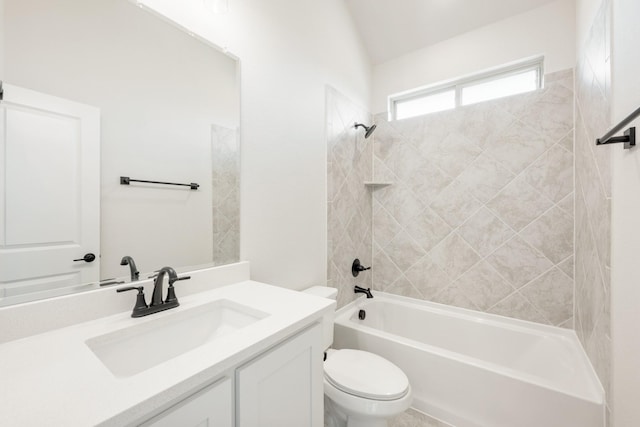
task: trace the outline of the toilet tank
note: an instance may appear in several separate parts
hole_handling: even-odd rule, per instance
[[[327,313],[323,318],[323,340],[324,348],[327,349],[331,346],[333,341],[335,312]],[[329,299],[336,300],[338,292],[336,288],[324,286],[314,286],[304,290],[303,292],[309,294]]]

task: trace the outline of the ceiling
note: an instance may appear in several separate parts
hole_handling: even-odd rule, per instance
[[[410,52],[475,29],[541,6],[554,0],[345,0],[353,17],[356,26],[374,64],[384,62]]]

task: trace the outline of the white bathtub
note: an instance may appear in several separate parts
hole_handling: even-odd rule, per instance
[[[414,392],[414,408],[458,427],[604,427],[604,392],[576,336],[573,331],[377,292],[373,299],[358,299],[336,313],[334,348],[356,348],[379,354],[396,364],[407,374]],[[366,311],[366,318],[360,321],[357,314],[361,309]]]

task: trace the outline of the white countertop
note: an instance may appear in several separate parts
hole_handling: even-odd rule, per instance
[[[181,298],[179,293],[180,307],[140,318],[130,318],[130,311],[5,343],[0,345],[0,424],[10,426],[122,426],[143,420],[146,415],[175,403],[190,392],[210,383],[237,365],[272,346],[293,333],[321,319],[323,315],[335,311],[335,302],[302,293],[251,281],[246,281]],[[116,378],[102,363],[84,342],[88,339],[212,302],[221,299],[230,300],[269,314],[269,316],[239,330],[130,377]],[[131,306],[135,301],[135,293],[131,293]]]

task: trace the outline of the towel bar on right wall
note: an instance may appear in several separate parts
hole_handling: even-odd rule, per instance
[[[638,117],[640,116],[640,108],[638,108],[609,131],[601,138],[596,139],[596,145],[603,145],[615,143],[624,143],[624,149],[629,149],[636,145],[636,127],[630,127],[624,132],[624,136],[613,136]]]

